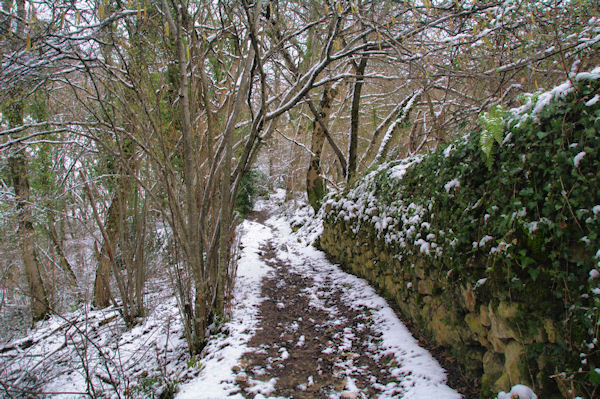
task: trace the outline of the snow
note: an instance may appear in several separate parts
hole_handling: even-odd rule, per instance
[[[229,336],[211,340],[203,352],[208,354],[202,360],[203,368],[197,379],[182,386],[176,398],[185,399],[219,398],[223,397],[242,398],[240,394],[233,396],[229,395],[236,389],[234,382],[235,378],[232,369],[238,362],[243,353],[249,350],[246,344],[256,329],[258,308],[263,299],[260,295],[261,279],[272,269],[259,258],[259,247],[272,237],[272,231],[265,226],[258,223],[246,220],[239,228],[239,232],[242,236],[241,243],[241,257],[238,262],[238,272],[235,285],[231,319],[224,327],[230,332]],[[256,393],[261,393],[267,395],[271,392],[269,388],[274,381],[256,388]],[[259,202],[258,209],[265,204]]]
[[[467,39],[471,37],[470,35],[465,33],[461,33],[454,36],[447,37],[441,40],[442,43],[445,43],[458,44],[460,43],[462,39]]]
[[[419,252],[423,254],[429,255],[430,253],[431,244],[428,242],[422,239],[417,239],[414,244],[419,247]]]
[[[55,398],[77,398],[87,396],[88,389],[93,389],[97,396],[110,397],[114,392],[115,385],[122,392],[126,387],[137,388],[146,381],[160,380],[160,374],[184,379],[186,362],[185,357],[187,346],[182,334],[183,330],[175,298],[165,297],[160,293],[150,293],[148,299],[150,313],[141,323],[127,331],[116,309],[111,307],[103,310],[93,310],[81,304],[81,310],[60,316],[54,316],[37,324],[28,337],[10,343],[16,349],[7,351],[0,361],[0,374],[14,386],[27,389],[31,387],[50,394]],[[163,389],[164,385],[152,383],[155,389]],[[36,359],[36,364],[31,363],[31,359]]]
[[[444,156],[444,157],[448,158],[449,157],[451,152],[454,148],[453,144],[450,144],[449,146],[445,148],[443,152]]]
[[[255,386],[249,387],[248,391],[256,395],[253,397],[256,399],[265,397],[262,395],[268,395],[272,393],[275,389],[275,385],[277,381],[277,378],[271,378],[270,380],[266,381],[255,380],[251,380],[251,383]]]
[[[586,152],[582,152],[584,151],[580,152],[573,158],[573,163],[576,168],[578,168],[581,161],[584,157],[586,154]]]
[[[528,387],[524,385],[518,384],[511,388],[511,390],[507,393],[503,392],[503,391],[498,394],[497,399],[537,399],[537,395]]]
[[[444,185],[445,190],[449,193],[451,189],[455,187],[460,187],[460,182],[457,178],[451,180]]]
[[[423,93],[424,89],[419,89],[415,92],[414,92],[403,108],[401,112],[398,116],[396,120],[389,126],[380,144],[378,152],[375,159],[381,159],[383,152],[386,147],[388,143],[392,138],[397,126],[404,122],[408,116],[413,106],[416,99]]]
[[[235,379],[246,373],[234,374],[243,354],[249,351],[248,342],[255,332],[259,321],[259,305],[266,299],[261,297],[261,280],[274,270],[261,259],[261,247],[267,242],[272,242],[279,258],[285,260],[294,271],[314,280],[316,287],[311,297],[310,306],[326,307],[323,297],[332,284],[343,293],[343,301],[354,309],[369,310],[372,328],[382,334],[377,351],[381,357],[393,356],[394,361],[386,365],[396,381],[380,387],[382,399],[396,397],[401,390],[403,398],[425,398],[456,399],[462,396],[446,385],[446,374],[434,358],[414,339],[389,306],[366,281],[346,273],[328,261],[325,255],[309,243],[312,232],[302,228],[293,234],[284,210],[262,223],[246,220],[239,226],[240,250],[230,317],[209,340],[201,355],[192,362],[188,361],[181,319],[175,298],[162,293],[151,301],[151,313],[140,323],[127,331],[114,308],[98,312],[89,309],[40,322],[29,338],[40,342],[30,348],[2,354],[12,357],[8,367],[15,369],[31,366],[31,359],[39,357],[49,360],[39,363],[35,371],[44,373],[43,392],[63,392],[52,397],[65,398],[81,397],[87,390],[86,376],[76,352],[62,352],[67,339],[77,342],[79,348],[90,343],[87,353],[90,371],[105,378],[116,375],[130,376],[131,380],[120,380],[119,395],[124,394],[121,390],[154,378],[153,369],[174,381],[181,381],[176,399],[224,398],[243,398]],[[343,391],[333,398],[345,397],[343,392],[362,395],[353,377],[362,372],[348,359],[335,365],[346,383]],[[261,381],[248,378],[246,391],[256,398],[271,397],[276,388],[277,377]],[[359,337],[354,328],[344,327],[341,345],[328,347],[323,353],[348,352]],[[289,359],[294,348],[306,345],[309,338],[302,335],[297,341],[279,349],[279,359]],[[94,377],[95,388],[106,397],[116,394],[111,386]],[[333,323],[343,323],[344,316],[338,308],[329,306],[327,310]],[[422,225],[419,215],[422,209],[411,203],[412,216],[408,216],[414,224]],[[283,198],[280,191],[269,203],[258,203],[257,208],[271,207]],[[310,376],[303,387],[314,385]],[[434,245],[422,240],[423,249]],[[318,226],[313,222],[306,222],[305,226]],[[286,313],[286,307],[281,305],[280,310]]]
[[[461,398],[460,394],[445,385],[446,377],[445,372],[427,351],[421,347],[406,328],[400,321],[384,299],[377,295],[374,289],[364,280],[344,272],[336,265],[331,264],[326,258],[325,254],[311,246],[302,245],[303,240],[298,239],[298,233],[294,234],[290,231],[288,224],[284,219],[278,218],[269,222],[276,230],[275,236],[284,243],[291,252],[279,253],[278,257],[285,258],[297,270],[303,269],[317,281],[325,279],[347,287],[345,294],[347,302],[356,307],[366,306],[373,311],[372,316],[377,327],[382,333],[382,348],[385,353],[392,354],[397,360],[398,365],[395,371],[399,376],[410,372],[412,379],[399,382],[403,391],[403,398],[420,398],[433,397],[442,399],[451,398]],[[384,393],[379,398],[390,398],[396,396]],[[333,352],[333,347],[327,350]]]
[[[570,93],[574,91],[571,80],[568,80],[546,92],[539,93],[537,97],[531,94],[527,95],[527,102],[522,106],[509,110],[512,120],[517,122],[517,126],[528,119],[532,119],[537,122],[541,113],[550,103],[553,99],[564,99]],[[580,81],[585,80],[592,81],[600,79],[600,67],[596,67],[592,71],[579,73],[573,76],[575,81]],[[585,103],[588,106],[593,106],[598,100],[597,95]]]
[[[416,157],[409,158],[402,160],[399,164],[394,166],[390,168],[390,172],[389,177],[399,180],[403,178],[407,171],[412,165],[420,162],[424,158],[421,156],[414,156]]]
[[[210,359],[202,360],[204,367],[197,379],[183,386],[177,398],[194,398],[243,397],[232,391],[234,378],[231,369],[247,349],[246,343],[255,327],[256,306],[261,302],[259,281],[270,269],[259,260],[258,248],[268,239],[277,250],[277,258],[289,264],[289,269],[313,279],[318,288],[311,290],[309,306],[326,310],[331,316],[332,322],[343,322],[344,317],[336,307],[326,307],[323,297],[327,296],[330,289],[326,284],[333,284],[343,288],[344,302],[360,309],[367,307],[371,311],[374,328],[382,333],[381,356],[392,355],[396,360],[396,366],[390,365],[392,375],[398,375],[398,382],[379,387],[383,390],[379,396],[383,399],[396,397],[399,388],[406,399],[432,397],[443,399],[461,398],[460,394],[445,385],[446,373],[427,351],[420,347],[383,298],[379,297],[366,281],[344,272],[336,265],[330,264],[324,253],[311,246],[307,237],[311,232],[301,228],[293,234],[286,215],[282,212],[265,221],[267,227],[251,222],[244,222],[242,244],[244,248],[240,261],[237,281],[236,296],[243,295],[233,304],[232,319],[226,326],[232,331],[231,336],[219,342],[217,352],[210,349],[206,352],[213,354]],[[331,397],[352,397],[360,392],[351,375],[362,372],[354,368],[351,359],[337,365],[346,382],[344,391]],[[326,356],[352,348],[352,340],[357,338],[352,328],[343,328],[343,343],[338,347],[330,346],[322,351]],[[272,393],[276,382],[275,378],[263,383],[251,379],[250,384],[255,384],[252,391],[259,398]],[[288,358],[290,349],[282,347],[279,354],[282,359]],[[298,389],[303,390],[314,383],[309,376],[308,382],[299,384]],[[301,336],[295,346],[305,345],[305,337]]]
[[[309,205],[305,205],[289,211],[287,212],[290,214],[291,220],[290,224],[299,230],[298,234],[300,238],[305,244],[310,245],[314,244],[323,231],[323,217],[325,210],[325,206],[321,207],[319,214],[315,217],[313,208]],[[290,203],[286,205],[292,205]]]
[[[493,237],[488,235],[487,235],[481,239],[479,243],[479,247],[482,247],[486,245],[489,241],[493,240]]]
[[[575,76],[575,80],[579,81],[580,80],[590,80],[592,81],[600,79],[600,67],[595,67],[592,71],[588,72],[584,72],[580,73]]]
[[[563,97],[567,94],[573,90],[570,82],[567,81],[547,92],[541,94],[536,104],[533,109],[532,114],[531,113],[532,118],[537,119],[537,115],[555,98],[559,97]]]
[[[586,106],[590,107],[596,104],[600,98],[600,94],[596,94],[594,97],[587,101],[585,103]]]

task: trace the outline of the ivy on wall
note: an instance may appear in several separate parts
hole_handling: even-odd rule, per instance
[[[555,360],[554,371],[564,384],[573,382],[579,392],[591,394],[600,382],[600,354],[597,347],[600,327],[600,152],[600,68],[591,73],[581,74],[549,91],[525,97],[523,106],[509,111],[497,107],[483,118],[481,132],[473,132],[427,156],[386,163],[368,174],[342,195],[328,199],[326,219],[332,222],[343,220],[357,232],[366,222],[400,260],[415,255],[423,256],[461,282],[478,286],[480,294],[524,304],[521,328],[536,329],[535,319],[527,316],[539,311],[561,323],[563,342],[531,349],[529,356],[534,358],[543,354]]]

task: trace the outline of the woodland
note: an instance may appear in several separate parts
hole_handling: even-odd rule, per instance
[[[316,215],[330,192],[341,192],[386,162],[435,152],[468,132],[482,128],[488,134],[476,143],[488,157],[493,153],[495,125],[503,113],[567,80],[600,65],[600,3],[592,0],[240,0],[0,0],[0,338],[0,354],[39,322],[79,311],[113,309],[124,330],[134,329],[153,311],[152,292],[167,291],[181,325],[187,365],[193,364],[230,314],[240,248],[238,227],[251,211],[256,197],[280,189],[286,193],[280,201],[309,204]],[[0,395],[19,397],[24,380],[8,383],[0,371]]]

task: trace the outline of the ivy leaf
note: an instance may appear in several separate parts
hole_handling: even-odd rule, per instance
[[[543,139],[544,138],[550,134],[551,133],[547,132],[539,131],[541,132],[537,132],[536,135],[539,139]]]
[[[588,378],[590,382],[594,385],[600,385],[600,374],[595,370],[590,370],[588,373]]]
[[[528,272],[534,282],[536,281],[538,276],[540,272],[540,270],[538,269],[528,269]]]

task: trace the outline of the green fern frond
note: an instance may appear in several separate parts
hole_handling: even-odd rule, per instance
[[[495,105],[486,113],[479,118],[483,127],[480,138],[480,146],[486,157],[486,162],[490,168],[491,167],[492,157],[491,159],[494,141],[496,141],[500,146],[504,137],[504,117],[506,113],[504,109],[501,105]]]

